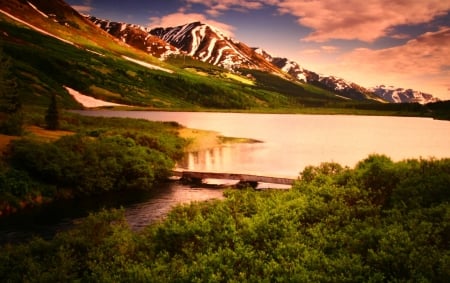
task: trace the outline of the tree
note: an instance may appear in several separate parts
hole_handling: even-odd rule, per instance
[[[5,134],[14,135],[21,135],[23,132],[23,120],[22,105],[18,91],[18,85],[11,71],[11,59],[4,55],[3,51],[0,48],[0,65],[2,66],[0,69],[0,110],[1,114],[0,117],[0,131]]]
[[[57,130],[59,127],[59,113],[55,94],[51,95],[51,100],[47,110],[45,118],[46,122],[47,129],[53,130]]]

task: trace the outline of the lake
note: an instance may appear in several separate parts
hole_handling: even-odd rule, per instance
[[[337,162],[343,165],[352,166],[362,159],[373,153],[385,154],[397,161],[408,158],[450,157],[450,122],[425,118],[378,116],[326,115],[221,113],[187,112],[120,111],[98,110],[80,111],[83,115],[94,116],[139,118],[157,121],[175,121],[187,127],[192,128],[216,131],[225,136],[250,138],[262,141],[262,143],[226,145],[201,152],[189,153],[180,166],[193,170],[265,174],[276,176],[297,177],[299,172],[309,165],[318,165],[322,162]]]
[[[326,161],[334,161],[343,165],[352,166],[372,153],[386,154],[396,161],[407,158],[450,157],[450,122],[424,118],[330,115],[300,115],[176,112],[127,111],[90,110],[77,112],[90,116],[141,118],[156,121],[175,121],[187,127],[216,131],[225,136],[250,138],[262,141],[262,143],[234,144],[208,149],[204,151],[187,153],[184,159],[178,166],[193,170],[228,172],[251,173],[275,176],[296,177],[307,165],[317,165]],[[0,218],[0,243],[26,239],[35,234],[49,238],[57,231],[70,227],[73,221],[102,208],[124,207],[126,217],[132,228],[138,229],[165,216],[175,204],[221,198],[223,190],[207,188],[193,188],[176,183],[169,183],[158,186],[149,192],[113,193],[98,197],[57,202],[37,208],[27,209],[9,217]]]

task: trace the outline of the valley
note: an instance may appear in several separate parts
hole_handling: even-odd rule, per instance
[[[449,278],[450,234],[450,165],[449,138],[450,102],[407,87],[396,87],[380,82],[377,87],[365,87],[337,76],[319,74],[288,58],[272,56],[261,47],[254,47],[225,35],[220,29],[199,21],[151,29],[130,23],[116,22],[82,14],[62,0],[0,0],[0,279],[6,282],[445,282]],[[173,168],[195,171],[286,177],[294,183],[280,191],[272,184],[263,184],[256,189],[249,187],[221,189],[173,181]]]

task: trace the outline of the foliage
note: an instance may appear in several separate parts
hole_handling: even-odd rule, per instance
[[[92,140],[78,135],[73,136],[66,136],[53,143],[38,142],[30,140],[20,140],[13,143],[11,155],[11,162],[16,169],[26,171],[35,178],[45,183],[53,184],[62,187],[76,188],[76,191],[86,194],[93,194],[105,191],[129,189],[141,189],[150,188],[155,180],[166,177],[173,166],[173,162],[161,153],[152,149],[139,146],[131,139],[118,136],[101,138]]]
[[[7,56],[5,56],[2,49],[0,49],[0,65],[2,66],[0,70],[0,132],[10,135],[21,135],[23,132],[23,122],[22,103],[17,88],[18,86],[11,69],[12,65],[11,59]]]
[[[409,160],[394,162],[383,155],[371,155],[352,169],[333,163],[325,163],[317,167],[308,167],[301,174],[301,179],[288,191],[227,190],[225,199],[176,207],[163,222],[152,225],[141,232],[132,232],[125,222],[123,212],[113,211],[90,216],[70,231],[61,233],[50,241],[36,240],[16,246],[5,245],[0,252],[0,276],[8,282],[24,281],[155,282],[446,282],[450,276],[450,219],[449,192],[450,160]]]
[[[36,203],[41,197],[50,198],[66,197],[82,195],[100,194],[106,191],[129,190],[147,190],[152,188],[156,182],[166,179],[176,160],[181,158],[186,141],[178,137],[177,130],[180,126],[175,123],[161,123],[142,120],[114,118],[94,118],[63,112],[60,116],[61,127],[74,132],[73,135],[66,135],[52,142],[35,136],[26,136],[11,142],[0,162],[0,212],[5,212]],[[44,113],[32,112],[35,114],[26,118],[38,124],[44,124]]]

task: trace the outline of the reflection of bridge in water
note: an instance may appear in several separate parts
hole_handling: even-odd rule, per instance
[[[255,175],[250,174],[228,173],[210,172],[188,171],[182,169],[178,169],[171,172],[175,177],[181,177],[181,179],[186,180],[190,182],[197,183],[201,183],[203,179],[218,179],[233,180],[237,180],[241,183],[246,183],[256,187],[258,183],[262,182],[263,183],[277,184],[288,185],[292,185],[296,179],[291,178],[275,177]]]

